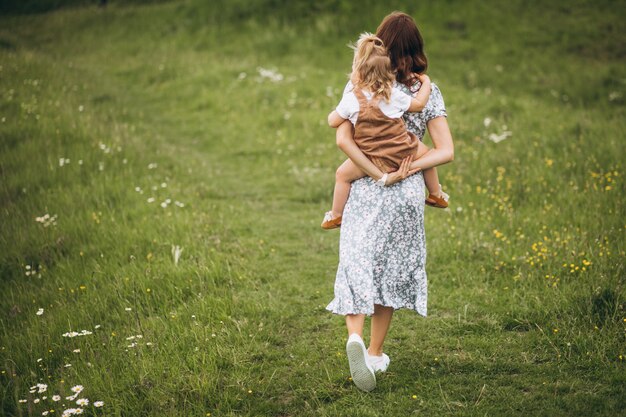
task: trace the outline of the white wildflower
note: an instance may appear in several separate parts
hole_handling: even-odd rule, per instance
[[[33,401],[33,403],[37,404],[38,402],[39,404],[40,400],[39,398],[35,398]]]
[[[175,265],[177,265],[180,257],[184,249],[181,247],[177,245],[172,245],[172,249],[171,250]]]
[[[36,217],[35,220],[36,222],[41,223],[44,227],[55,226],[56,226],[57,215],[50,216],[49,214],[44,214],[44,215]]]
[[[284,76],[280,73],[275,70],[271,69],[266,69],[258,66],[257,70],[260,76],[274,82],[279,82],[283,80]]]
[[[94,407],[99,407],[97,408],[104,406],[104,402],[102,401],[97,401],[93,403]]]
[[[81,332],[77,332],[73,331],[65,333],[61,336],[65,337],[69,337],[71,338],[80,336],[91,335],[92,333],[91,331],[83,330]]]
[[[127,308],[126,306],[125,311],[130,312],[128,311],[132,311],[132,308],[128,307]]]
[[[46,391],[48,386],[47,384],[38,383],[36,386],[38,389],[38,393],[42,393]]]
[[[79,393],[83,391],[84,387],[81,385],[76,385],[71,388],[71,391],[75,393]]]
[[[486,117],[485,119],[484,117],[483,123],[484,127],[489,127],[491,125],[492,119],[488,117]]]
[[[87,406],[89,404],[89,400],[86,398],[81,398],[76,401],[76,402],[77,405],[82,406]]]
[[[500,135],[493,133],[489,135],[489,139],[495,143],[498,143],[512,136],[512,132],[510,131],[503,131]]]
[[[246,78],[247,76],[248,75],[244,72],[240,72],[238,76],[238,80],[242,80]]]
[[[153,203],[155,200],[155,198],[153,197],[151,197],[147,199],[148,204],[149,203]]]
[[[148,165],[148,169],[156,169],[158,167],[157,163],[151,163]]]
[[[61,400],[61,396],[59,395],[53,395],[52,398],[53,401],[57,402]]]
[[[614,91],[610,92],[608,97],[609,101],[614,101],[618,100],[622,98],[622,93],[621,93],[617,91]]]
[[[39,308],[37,312],[36,311],[36,315],[40,316],[43,315],[44,311],[44,309],[43,308]]]

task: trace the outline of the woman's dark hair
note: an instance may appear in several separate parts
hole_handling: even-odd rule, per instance
[[[388,50],[391,61],[392,67],[397,71],[396,78],[398,82],[410,85],[414,79],[413,74],[416,73],[420,74],[426,71],[428,65],[427,58],[424,52],[424,42],[415,22],[411,16],[401,12],[394,12],[385,17],[377,29],[376,35],[383,41],[385,46]]]

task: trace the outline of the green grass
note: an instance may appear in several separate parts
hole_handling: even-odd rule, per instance
[[[501,416],[613,416],[626,414],[624,247],[625,55],[624,10],[610,2],[392,2],[319,2],[311,13],[303,1],[270,12],[273,0],[253,4],[191,1],[128,6],[72,7],[42,14],[1,16],[0,26],[0,415],[25,416],[72,407],[71,401],[51,402],[51,395],[69,396],[72,385],[84,385],[83,397],[106,402],[102,409],[86,406],[87,415],[256,416]],[[323,310],[332,297],[339,234],[319,230],[320,217],[330,204],[335,169],[345,157],[335,148],[333,131],[325,126],[325,116],[338,101],[352,57],[345,45],[366,30],[373,31],[383,16],[395,8],[414,14],[426,40],[430,76],[443,90],[456,147],[456,160],[438,171],[452,199],[451,211],[427,209],[429,317],[402,310],[396,314],[385,348],[393,362],[373,393],[362,393],[348,380],[343,319]],[[275,69],[285,77],[277,83],[260,77],[258,68]],[[45,214],[57,215],[56,225],[45,226],[34,219]],[[497,144],[488,135],[509,130],[513,136]],[[46,394],[28,393],[38,381],[49,385]],[[62,334],[85,329],[94,333],[69,339]],[[177,266],[173,261],[172,246],[184,248]]]

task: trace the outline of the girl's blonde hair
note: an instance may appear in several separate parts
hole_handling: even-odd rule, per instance
[[[373,93],[374,97],[382,97],[387,102],[389,102],[395,77],[387,51],[381,39],[374,35],[366,32],[360,35],[359,39],[354,47],[355,53],[353,63],[353,74],[355,87],[367,90]]]

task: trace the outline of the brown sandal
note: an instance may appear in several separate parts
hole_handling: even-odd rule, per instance
[[[442,191],[441,190],[442,197],[437,197],[429,193],[429,195],[425,200],[425,204],[436,208],[447,208],[448,206],[449,195],[448,195]]]
[[[446,208],[448,207],[448,203],[442,198],[431,195],[430,195],[425,199],[425,204],[436,208]]]
[[[323,229],[328,230],[334,229],[340,227],[342,222],[342,216],[339,216],[335,218],[332,218],[332,212],[330,211],[325,214],[325,216],[321,226]]]

